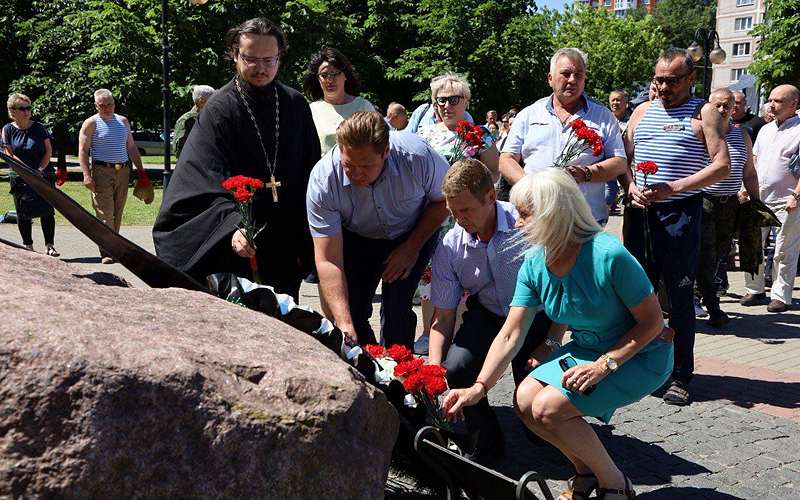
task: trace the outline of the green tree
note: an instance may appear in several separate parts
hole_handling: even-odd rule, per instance
[[[765,22],[756,26],[752,33],[758,40],[758,45],[754,55],[754,61],[748,70],[768,89],[783,83],[792,83],[796,85],[800,82],[800,32],[798,28],[800,24],[800,0],[767,0],[766,5],[766,15]]]
[[[560,20],[556,42],[559,47],[576,47],[587,53],[589,63],[586,87],[586,92],[605,103],[609,92],[615,89],[623,89],[629,92],[639,89],[644,82],[648,82],[653,74],[655,61],[665,45],[665,37],[652,16],[636,17],[617,17],[607,10],[579,7],[565,11]]]
[[[661,28],[666,37],[666,46],[670,46],[686,48],[693,42],[695,33],[698,28],[713,28],[716,24],[716,0],[660,0],[656,4],[652,14],[656,22]]]
[[[398,58],[396,64],[388,69],[389,78],[416,82],[420,91],[413,98],[417,101],[426,101],[429,96],[427,85],[431,78],[447,71],[461,72],[470,80],[472,93],[471,107],[472,111],[494,108],[502,109],[515,104],[525,104],[541,96],[546,88],[546,59],[551,50],[552,30],[548,12],[533,12],[526,1],[512,0],[422,0],[418,5],[416,14],[406,20],[418,30],[418,42],[407,47]],[[512,77],[522,77],[517,82]]]

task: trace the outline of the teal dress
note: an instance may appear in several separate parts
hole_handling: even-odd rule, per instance
[[[616,409],[639,400],[664,384],[672,372],[673,362],[673,347],[671,342],[654,340],[600,382],[589,396],[563,388],[561,382],[563,370],[558,361],[570,356],[579,364],[591,363],[615,345],[634,325],[635,321],[628,308],[638,305],[654,290],[642,267],[614,235],[599,233],[582,245],[573,268],[563,278],[552,274],[545,264],[544,251],[540,247],[529,250],[518,274],[516,290],[511,306],[532,307],[543,305],[545,312],[553,321],[568,325],[572,331],[571,340],[553,353],[528,376],[559,389],[585,415],[597,417],[607,423]]]

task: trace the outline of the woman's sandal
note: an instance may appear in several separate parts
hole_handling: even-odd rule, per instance
[[[590,473],[586,474],[576,473],[574,476],[567,480],[567,488],[559,495],[558,499],[573,500],[585,500],[589,499],[589,495],[598,487],[598,481],[595,475]]]
[[[597,488],[597,499],[605,499],[606,495],[618,495],[622,496],[627,499],[632,499],[636,497],[636,494],[630,481],[629,478],[625,477],[625,488],[623,489]]]

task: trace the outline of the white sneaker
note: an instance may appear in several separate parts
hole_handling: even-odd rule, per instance
[[[696,302],[694,304],[695,316],[698,318],[704,318],[708,317],[708,313],[706,311],[701,305]]]
[[[415,342],[414,347],[414,353],[418,355],[428,355],[429,337],[428,335],[423,335]]]

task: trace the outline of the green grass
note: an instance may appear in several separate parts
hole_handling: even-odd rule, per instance
[[[149,206],[133,196],[133,187],[129,188],[127,201],[123,214],[122,225],[153,225],[161,205],[163,190],[160,185],[156,185],[154,201]],[[79,182],[71,181],[60,187],[62,191],[76,201],[93,215],[94,213],[91,203],[90,192]],[[6,178],[0,184],[0,214],[15,210],[12,196],[9,192],[9,183]],[[70,223],[56,210],[56,223],[60,225],[67,225]]]
[[[143,164],[148,165],[159,165],[163,167],[164,159],[163,155],[159,155],[155,156],[141,156]],[[173,154],[170,158],[170,164],[174,167],[177,161]]]

